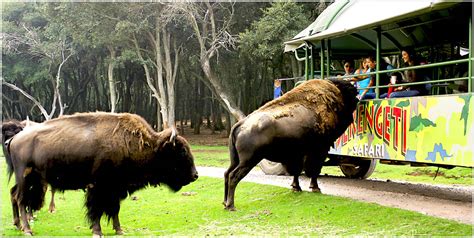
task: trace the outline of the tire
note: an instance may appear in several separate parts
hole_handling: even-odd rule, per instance
[[[340,168],[342,172],[346,177],[350,178],[361,179],[365,179],[369,177],[374,171],[376,166],[377,160],[375,159],[363,160],[365,159],[363,159],[354,160],[354,163],[351,165],[339,165]]]
[[[266,175],[289,175],[288,173],[282,164],[280,163],[273,162],[265,159],[263,159],[258,165],[261,169]]]

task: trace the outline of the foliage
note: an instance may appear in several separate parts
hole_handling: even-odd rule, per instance
[[[2,69],[4,78],[23,89],[41,102],[46,109],[51,109],[55,86],[51,79],[55,77],[64,48],[75,54],[62,67],[60,81],[60,95],[67,106],[65,114],[81,111],[111,110],[111,87],[108,82],[108,66],[114,63],[113,76],[117,88],[116,111],[137,112],[153,124],[157,124],[157,102],[152,99],[142,64],[147,65],[155,78],[157,73],[154,45],[149,43],[156,27],[155,17],[159,17],[160,23],[165,25],[171,41],[184,53],[180,57],[176,82],[182,86],[176,88],[176,113],[184,120],[206,117],[220,118],[229,114],[223,106],[216,103],[224,92],[234,99],[239,110],[249,113],[271,98],[272,87],[271,79],[288,74],[288,60],[283,60],[282,42],[289,39],[309,21],[315,19],[308,12],[320,3],[271,3],[261,2],[211,3],[217,28],[226,26],[215,42],[207,40],[209,52],[213,51],[212,45],[226,48],[211,57],[209,64],[222,87],[214,88],[205,79],[200,59],[201,49],[196,35],[184,14],[174,8],[179,3],[138,3],[118,2],[114,3],[86,2],[28,2],[24,3],[4,3],[2,22],[4,32],[21,40],[4,45]],[[31,103],[16,92],[7,89],[2,96],[7,99],[2,109],[4,117],[21,119],[27,116],[34,120],[42,120],[37,111],[31,109]],[[200,21],[205,21],[207,5],[199,2],[186,5],[197,7]],[[243,46],[237,49],[218,41],[239,36],[243,36],[238,43]],[[140,60],[132,41],[134,34],[136,38],[145,60]],[[259,56],[271,54],[274,62],[269,65]],[[34,45],[31,39],[38,39],[39,44]],[[206,29],[211,34],[211,25],[207,24]],[[245,46],[250,49],[258,47],[258,51],[246,50]],[[111,52],[117,53],[114,58]]]
[[[252,24],[251,27],[244,32],[240,34],[241,40],[241,49],[248,54],[255,56],[261,59],[270,59],[280,55],[283,51],[283,42],[290,39],[300,31],[303,30],[302,28],[310,23],[304,14],[304,9],[302,5],[290,1],[288,2],[274,2],[271,7],[265,9],[262,18]]]

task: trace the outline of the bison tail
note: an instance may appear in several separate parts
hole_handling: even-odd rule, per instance
[[[240,131],[240,127],[242,123],[242,121],[240,121],[236,123],[232,128],[229,139],[229,148],[230,154],[231,164],[238,164],[239,162],[239,158],[237,150],[235,144],[236,138]]]
[[[12,176],[14,169],[12,160],[10,152],[10,141],[11,141],[13,137],[4,142],[3,146],[3,150],[5,158],[7,165],[8,182],[9,182]]]

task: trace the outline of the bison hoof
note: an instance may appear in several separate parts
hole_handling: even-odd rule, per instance
[[[317,193],[321,193],[321,190],[318,188],[310,188],[312,192]]]
[[[95,238],[102,238],[103,236],[103,234],[99,234],[93,233],[92,237]]]
[[[236,211],[236,208],[233,206],[226,206],[225,209],[229,211]]]
[[[25,232],[24,230],[24,235],[27,236],[33,236],[33,234],[31,230],[26,230]]]
[[[48,213],[55,213],[56,210],[55,207],[49,207],[48,211],[50,212]]]
[[[116,235],[124,235],[124,233],[122,229],[117,229],[116,231]]]
[[[13,224],[18,230],[22,230],[21,229],[20,221],[19,220],[15,220],[14,219]]]
[[[295,192],[302,192],[302,189],[299,187],[292,187],[292,191]]]

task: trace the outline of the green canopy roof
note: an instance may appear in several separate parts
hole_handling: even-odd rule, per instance
[[[356,51],[358,50],[367,52],[375,50],[376,44],[376,28],[380,28],[382,33],[382,51],[397,51],[401,48],[407,46],[418,46],[424,44],[428,44],[430,40],[434,40],[432,31],[446,31],[452,31],[456,35],[456,26],[446,27],[442,25],[436,25],[436,22],[441,21],[446,18],[459,17],[452,11],[460,2],[441,0],[414,0],[410,1],[390,0],[337,0],[321,13],[321,14],[312,24],[295,36],[292,40],[285,42],[285,52],[292,51],[300,47],[306,42],[310,42],[319,49],[321,40],[326,39],[331,39],[331,49],[337,51],[343,51],[347,50]],[[428,22],[433,22],[430,29],[423,25]],[[471,7],[469,7],[469,14],[472,15],[471,11],[472,3],[468,3]],[[445,27],[441,29],[437,28]]]

